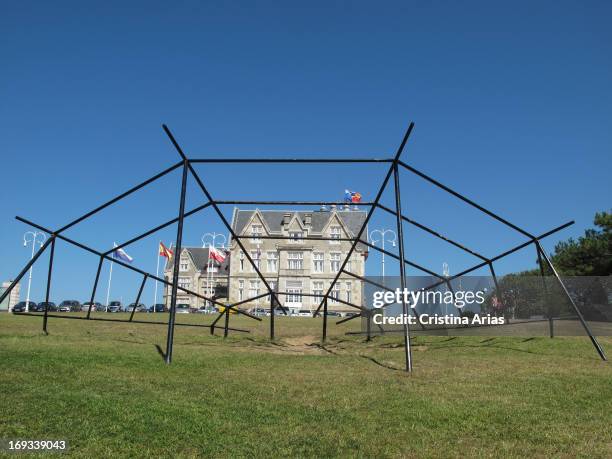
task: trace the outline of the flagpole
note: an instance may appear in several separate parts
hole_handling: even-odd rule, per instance
[[[169,264],[171,269],[174,269],[174,267],[176,260],[176,255],[173,250],[173,244],[171,241],[170,246],[170,250],[172,253],[171,258],[169,258],[167,264]],[[164,301],[164,305],[166,304],[169,293],[171,290],[170,286],[164,284],[165,294]],[[168,312],[170,309],[170,307],[168,307]]]
[[[214,273],[215,265],[215,259],[210,259],[210,255],[209,254],[209,258],[211,265],[211,270],[209,288],[209,297],[213,299],[213,291],[212,293],[214,286],[214,277],[215,271]],[[213,248],[214,246],[214,240],[213,242]]]
[[[212,262],[210,254],[210,245],[209,243],[207,270],[207,292],[206,296],[210,298],[211,296],[210,291],[211,293],[211,277],[212,273],[211,272]],[[211,305],[208,299],[205,303],[206,307],[210,307]]]
[[[112,260],[110,264],[109,277],[107,290],[106,301],[105,311],[108,312],[109,299],[110,295],[111,284],[112,276],[113,265],[113,261]]]
[[[160,254],[159,246],[158,244],[157,254],[158,252],[157,261],[156,275],[155,286],[154,298],[153,307],[153,312],[156,312],[157,297],[158,289],[158,282],[157,278],[159,278],[159,274]],[[161,240],[160,243],[161,245]]]

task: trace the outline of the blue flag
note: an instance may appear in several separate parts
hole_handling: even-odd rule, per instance
[[[344,201],[349,203],[353,200],[352,199],[353,192],[352,192],[347,189],[345,189]]]
[[[115,249],[112,253],[112,258],[123,261],[128,263],[132,263],[133,259],[133,258],[126,253],[122,248],[118,248],[117,244],[115,242],[114,244]]]

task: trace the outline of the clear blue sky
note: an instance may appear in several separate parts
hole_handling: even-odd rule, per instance
[[[101,2],[95,5],[78,2],[14,2],[4,5],[0,21],[0,47],[2,59],[0,111],[2,168],[0,212],[1,280],[12,278],[30,257],[20,240],[27,227],[12,218],[18,214],[55,228],[179,159],[160,127],[167,122],[191,157],[269,155],[392,156],[410,119],[417,124],[403,159],[536,234],[574,218],[577,224],[545,242],[549,251],[558,240],[582,234],[596,211],[610,209],[612,156],[612,35],[610,2],[584,2],[251,2],[242,4],[225,2]],[[371,201],[385,168],[364,166],[301,169],[209,166],[197,168],[218,199],[341,199],[344,187],[360,191]],[[501,225],[470,210],[467,206],[434,190],[416,177],[402,176],[404,213],[490,256],[525,240]],[[66,234],[103,250],[177,213],[179,174],[175,174],[144,193]],[[60,244],[52,300],[87,299],[98,260]],[[407,256],[438,272],[444,260],[455,273],[477,261],[407,226]],[[176,233],[172,229],[128,249],[137,266],[154,272],[158,239],[170,243]],[[223,230],[212,211],[189,220],[184,243],[199,246],[202,232]],[[133,301],[139,279],[117,269],[112,297]],[[499,266],[501,272],[534,267],[534,252],[514,256]],[[45,267],[41,264],[34,270],[33,299],[41,300]],[[190,186],[188,208],[201,202],[200,190]],[[369,273],[377,274],[380,258],[372,253]],[[387,218],[374,218],[372,228],[394,224]],[[142,300],[152,303],[150,288]]]

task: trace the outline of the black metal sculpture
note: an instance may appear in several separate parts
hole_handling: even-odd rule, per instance
[[[284,314],[288,313],[277,297],[288,293],[273,290],[242,243],[243,236],[237,235],[218,206],[223,205],[289,205],[294,206],[341,205],[341,202],[283,201],[226,201],[214,200],[192,165],[199,163],[283,163],[292,164],[313,163],[317,164],[334,163],[388,163],[389,168],[373,202],[354,203],[369,208],[365,219],[355,237],[339,239],[351,242],[351,247],[337,273],[313,315],[317,316],[323,308],[322,337],[324,342],[327,335],[327,303],[341,274],[345,274],[387,290],[385,286],[346,270],[347,264],[358,243],[391,257],[399,261],[401,289],[405,288],[405,265],[411,266],[440,280],[426,288],[427,290],[446,283],[449,287],[451,281],[488,265],[498,291],[499,288],[493,263],[534,243],[544,276],[542,258],[562,288],[593,345],[602,359],[607,360],[604,352],[541,245],[540,240],[573,224],[571,221],[537,236],[530,233],[403,162],[400,158],[415,125],[411,122],[394,157],[388,159],[334,158],[223,158],[189,159],[165,124],[163,128],[181,158],[177,163],[87,213],[55,231],[18,216],[16,219],[51,235],[0,297],[0,304],[31,267],[50,246],[50,252],[46,290],[46,307],[43,315],[43,331],[47,333],[48,317],[82,320],[94,320],[151,324],[166,324],[162,322],[133,320],[134,309],[127,320],[120,320],[91,317],[91,310],[104,260],[109,260],[143,276],[135,303],[139,303],[141,293],[148,279],[156,280],[171,287],[171,294],[165,360],[169,365],[172,359],[175,326],[207,327],[212,334],[218,328],[223,328],[225,337],[230,331],[245,332],[249,330],[229,327],[229,319],[231,310],[258,321],[263,319],[237,307],[251,301],[270,296],[270,340],[275,338],[275,311],[280,308]],[[211,206],[227,229],[266,288],[267,292],[242,301],[227,305],[178,285],[179,263],[174,263],[171,282],[111,257],[112,252],[129,245],[173,224],[178,222],[175,246],[175,253],[181,253],[184,219]],[[528,238],[525,242],[490,259],[444,236],[427,226],[402,215],[399,167],[413,173]],[[100,252],[62,234],[68,229],[166,175],[182,167],[181,189],[178,216],[105,252]],[[98,256],[99,261],[91,296],[90,305],[86,317],[80,317],[49,314],[48,306],[53,267],[55,243],[58,239]],[[429,270],[405,258],[403,230],[404,221],[480,259],[480,263],[451,277],[445,277]],[[210,325],[184,324],[175,322],[177,295],[179,290],[223,307],[223,311]],[[361,238],[376,208],[395,216],[396,220],[399,248],[398,255],[375,246]],[[185,200],[188,173],[192,175],[206,199],[206,203],[185,212]],[[412,371],[412,362],[409,324],[403,324],[406,371]],[[380,204],[380,200],[392,176],[394,184],[395,210]],[[370,312],[367,308],[334,297],[333,300],[358,309],[359,313],[338,321],[338,325],[362,316],[369,319]],[[287,240],[292,238],[279,236],[258,236],[262,238]],[[402,301],[403,314],[408,314],[408,305]],[[303,239],[331,240],[323,237],[304,237]],[[223,327],[216,325],[223,316],[225,320]],[[19,315],[42,315],[31,313],[19,313]]]

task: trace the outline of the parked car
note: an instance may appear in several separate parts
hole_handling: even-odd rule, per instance
[[[117,313],[121,312],[121,307],[118,305],[109,305],[107,309],[107,312],[112,313]]]
[[[105,308],[98,302],[90,303],[92,302],[86,302],[82,304],[81,309],[81,310],[85,312],[89,311],[89,308],[91,304],[91,311],[99,311]]]
[[[175,311],[178,315],[179,313],[181,314],[190,313],[190,308],[188,304],[177,304],[176,307],[176,311]]]
[[[58,308],[59,312],[63,312],[80,311],[81,309],[81,305],[79,301],[75,300],[65,300],[61,302]]]
[[[212,314],[216,311],[211,307],[208,307],[204,306],[199,308],[196,310],[196,313],[207,314]]]
[[[262,308],[255,308],[252,310],[252,314],[258,316],[265,316],[267,312],[266,309]]]
[[[304,309],[300,309],[298,312],[297,316],[300,317],[310,317],[312,314],[310,310]]]
[[[165,312],[166,310],[165,305],[163,304],[155,304],[150,307],[149,308],[149,312]]]
[[[126,308],[126,312],[131,312],[134,308],[136,305],[135,312],[147,312],[147,310],[146,306],[142,303],[137,303],[139,304],[134,303],[130,303]]]
[[[40,302],[36,307],[36,312],[44,312],[46,308],[48,312],[56,312],[57,308],[54,302]]]
[[[15,312],[19,313],[26,312],[26,301],[23,301],[18,303],[13,307],[12,311]],[[29,311],[33,311],[33,308],[36,307],[36,303],[32,301],[27,302],[28,308]]]

